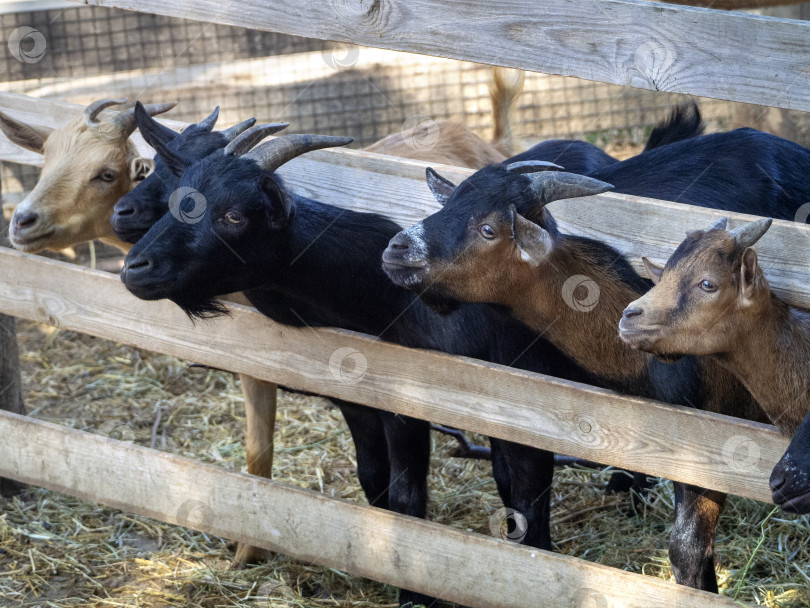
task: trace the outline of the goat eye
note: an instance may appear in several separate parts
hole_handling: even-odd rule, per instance
[[[479,227],[479,233],[486,239],[490,240],[496,238],[496,233],[494,229],[488,224],[484,224]]]
[[[110,170],[102,170],[97,177],[103,181],[110,182],[114,180],[116,176],[114,172]]]
[[[703,280],[699,285],[701,289],[706,292],[711,293],[716,292],[718,288],[715,284],[708,280]]]
[[[232,224],[241,224],[244,220],[243,216],[239,213],[235,211],[230,211],[224,215],[224,219]]]

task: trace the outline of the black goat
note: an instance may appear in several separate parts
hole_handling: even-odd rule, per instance
[[[120,240],[129,243],[135,243],[150,226],[166,213],[168,202],[172,192],[176,189],[178,179],[159,154],[154,157],[154,171],[120,199],[114,206],[110,224]],[[189,125],[186,129],[178,133],[154,120],[149,123],[149,133],[151,137],[145,140],[151,145],[150,138],[159,138],[173,154],[187,163],[192,163],[225,146],[237,136],[255,123],[253,118],[221,131],[213,131],[219,112],[218,106],[208,117],[198,123]],[[143,132],[144,119],[141,114],[136,113],[136,123]],[[156,200],[161,204],[151,204]]]
[[[289,135],[266,143],[244,157],[228,154],[233,144],[186,169],[178,185],[196,189],[207,199],[207,212],[198,223],[182,223],[167,213],[137,242],[126,259],[121,279],[136,296],[148,299],[171,298],[193,317],[207,317],[224,312],[214,298],[218,294],[241,290],[262,313],[288,325],[337,326],[376,335],[406,346],[428,348],[497,362],[581,380],[575,367],[533,332],[483,306],[467,305],[448,317],[439,316],[408,291],[391,285],[380,267],[379,256],[400,226],[379,215],[349,211],[291,194],[273,172],[286,160],[312,149],[349,143],[347,139]],[[356,405],[339,402],[356,445],[360,482],[371,504],[424,518],[429,450],[429,423]],[[549,453],[493,439],[493,473],[504,504],[527,517],[526,543],[550,550],[549,505],[554,456]],[[401,603],[431,601],[412,592],[402,592]],[[174,156],[156,140],[156,148],[161,157]],[[509,341],[495,338],[501,335],[511,335]],[[177,168],[179,158],[166,164]]]
[[[650,287],[615,250],[597,241],[561,234],[545,204],[554,200],[592,194],[610,188],[606,180],[622,192],[752,213],[763,213],[792,218],[810,192],[805,176],[810,172],[810,152],[790,142],[748,128],[728,133],[703,136],[657,149],[591,174],[599,180],[566,173],[553,173],[527,163],[493,166],[477,172],[458,187],[428,169],[428,182],[444,208],[393,238],[383,257],[385,269],[395,284],[416,290],[435,307],[450,311],[461,302],[488,302],[505,307],[590,372],[595,383],[634,394],[760,420],[765,417],[743,386],[727,371],[710,362],[686,357],[673,366],[665,366],[650,356],[632,351],[618,340],[616,329],[624,307]],[[703,589],[717,591],[713,562],[713,533],[726,496],[722,494],[676,483],[677,514],[669,554],[678,582]],[[582,274],[597,286],[598,304],[586,315],[564,298],[574,301],[573,289],[566,281]]]
[[[133,244],[146,233],[156,221],[166,213],[169,199],[180,180],[157,153],[154,172],[128,193],[115,206],[110,223],[119,239]],[[226,146],[233,137],[229,131],[242,127],[239,133],[252,124],[252,120],[222,132],[211,131],[217,115],[217,110],[201,123],[190,126],[181,133],[176,133],[147,116],[136,113],[136,123],[148,143],[155,148],[154,140],[159,139],[168,150],[181,159],[184,165],[189,165]],[[514,162],[532,160],[547,161],[563,166],[567,171],[586,175],[614,165],[620,162],[593,144],[578,140],[550,140],[539,143],[505,162]],[[666,120],[655,127],[645,147],[645,151],[699,135],[704,128],[697,105],[690,103],[677,106]]]

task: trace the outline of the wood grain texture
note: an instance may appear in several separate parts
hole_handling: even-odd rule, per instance
[[[665,3],[726,10],[755,9],[802,4],[808,0],[657,0]]]
[[[722,608],[736,606],[730,599],[570,557],[529,548],[378,509],[329,498],[319,494],[77,430],[0,412],[0,473],[16,479],[174,524],[178,524],[288,554],[302,561],[316,563],[474,607],[489,608],[523,608],[540,604],[548,608],[600,607],[625,608]]]
[[[354,210],[384,213],[405,227],[438,210],[439,206],[428,189],[424,177],[425,163],[350,149],[327,149],[309,153],[286,164],[279,172],[294,192]],[[707,227],[720,217],[727,216],[731,227],[752,220],[750,216],[628,195],[609,193],[599,196],[557,201],[549,207],[564,230],[604,241],[625,255],[639,272],[645,273],[639,258],[646,256],[658,261],[666,260],[682,240],[687,231]],[[775,220],[773,226],[756,247],[765,273],[776,293],[792,304],[810,309],[810,226]],[[82,110],[81,106],[50,102],[13,94],[0,94],[0,111],[38,126],[56,126]],[[9,143],[0,132],[0,160],[41,163],[41,158]],[[468,169],[435,165],[440,172],[458,183],[473,173]],[[151,155],[151,149],[139,138],[134,140],[145,155]],[[160,120],[173,128],[179,129],[187,125],[174,121]],[[810,216],[810,201],[805,211]]]
[[[179,308],[167,301],[145,302],[132,297],[115,276],[0,248],[0,311],[245,374],[252,377],[541,448],[770,502],[768,481],[771,470],[788,445],[773,427],[626,396],[589,386],[437,352],[405,348],[352,332],[330,329],[293,328],[277,324],[250,308],[231,304],[232,317],[192,325]],[[366,366],[358,378],[351,372],[358,357]],[[751,449],[744,454],[738,451],[743,444]]]
[[[810,111],[810,75],[805,61],[810,48],[810,23],[637,0],[503,0],[496,4],[471,0],[334,0],[322,1],[279,0],[264,3],[257,0],[198,0],[174,3],[157,0],[85,0],[86,3],[309,37],[511,67],[640,88],[688,94]]]

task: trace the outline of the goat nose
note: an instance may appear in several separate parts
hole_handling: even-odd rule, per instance
[[[624,318],[631,318],[640,316],[643,314],[643,310],[639,308],[628,308],[624,310],[623,315]]]
[[[782,467],[778,466],[773,470],[769,482],[770,488],[774,494],[775,493],[778,492],[784,488],[787,482],[787,476],[785,471]]]
[[[118,216],[128,216],[133,215],[135,211],[132,206],[125,206],[119,207],[117,204],[114,208],[114,214]]]
[[[410,249],[411,244],[411,240],[409,236],[402,232],[399,232],[396,236],[392,238],[388,245],[391,249],[403,251]]]
[[[149,268],[151,264],[149,258],[145,257],[140,257],[134,259],[130,261],[126,264],[125,269],[128,272],[134,270],[145,270]]]
[[[21,213],[15,213],[13,217],[13,221],[15,229],[18,230],[28,228],[34,225],[37,221],[39,217],[37,213],[33,212],[25,212]]]

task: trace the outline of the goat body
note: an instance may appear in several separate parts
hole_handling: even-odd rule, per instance
[[[797,512],[810,512],[810,386],[810,312],[791,307],[772,294],[751,245],[762,236],[770,225],[770,220],[758,220],[728,233],[723,220],[708,230],[691,232],[663,268],[644,260],[656,284],[654,288],[627,306],[619,325],[621,338],[632,347],[667,357],[691,353],[707,355],[732,373],[745,385],[773,423],[785,434],[795,436],[789,448],[774,470],[771,480],[774,501],[785,509]]]

